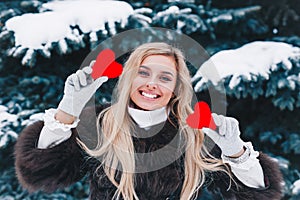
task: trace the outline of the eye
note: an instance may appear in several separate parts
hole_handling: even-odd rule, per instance
[[[139,70],[138,73],[139,75],[144,76],[149,76],[150,74],[150,73],[144,70]]]
[[[169,82],[172,81],[172,78],[171,78],[167,76],[161,76],[160,79],[165,82]]]

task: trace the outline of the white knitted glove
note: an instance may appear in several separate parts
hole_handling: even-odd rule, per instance
[[[70,75],[65,82],[64,93],[63,97],[58,106],[58,110],[59,109],[73,116],[78,117],[79,117],[80,114],[85,105],[90,99],[101,85],[108,80],[108,77],[104,76],[99,78],[95,80],[92,79],[91,75],[92,71],[92,67],[95,62],[93,60],[90,65],[91,66],[89,66],[77,71],[77,72]]]
[[[208,128],[202,128],[202,131],[208,136],[219,146],[222,151],[222,154],[226,156],[231,156],[238,153],[243,149],[244,143],[241,139],[240,136],[240,132],[238,124],[239,124],[237,120],[231,117],[225,117],[222,115],[218,115],[212,112],[212,116],[216,125],[218,126],[218,132]]]

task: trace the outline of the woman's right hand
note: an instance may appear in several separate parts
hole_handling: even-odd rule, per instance
[[[95,62],[96,61],[92,61],[89,66],[79,70],[75,73],[71,74],[66,80],[64,89],[64,93],[63,97],[58,106],[58,112],[55,118],[63,123],[63,116],[68,117],[78,117],[86,104],[94,94],[101,85],[108,80],[108,77],[104,76],[94,80],[91,76],[92,71],[93,71],[92,67]]]

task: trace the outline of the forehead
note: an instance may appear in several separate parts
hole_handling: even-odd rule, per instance
[[[147,57],[146,57],[141,64],[141,65],[149,67],[163,67],[164,69],[168,69],[173,71],[177,71],[176,68],[176,66],[174,58],[170,56],[160,55],[151,55]]]

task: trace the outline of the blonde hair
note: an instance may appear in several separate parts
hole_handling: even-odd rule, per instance
[[[223,171],[227,173],[228,169],[225,166],[222,161],[211,156],[203,145],[204,135],[200,130],[190,128],[185,121],[188,115],[193,112],[191,106],[193,94],[193,89],[190,80],[190,74],[185,62],[185,58],[180,50],[165,43],[147,43],[140,46],[133,51],[125,64],[123,72],[114,91],[116,99],[110,107],[104,110],[99,114],[98,119],[102,124],[97,126],[98,136],[98,144],[96,148],[92,150],[87,148],[81,141],[80,143],[89,155],[102,158],[102,165],[97,168],[103,167],[104,171],[109,179],[117,188],[113,199],[119,199],[121,195],[124,199],[128,200],[139,199],[134,189],[135,155],[133,142],[130,132],[132,125],[127,109],[130,102],[130,90],[132,85],[132,81],[136,76],[138,72],[138,68],[145,58],[151,55],[163,55],[173,57],[176,64],[177,72],[177,81],[175,91],[176,96],[170,100],[168,107],[172,113],[177,117],[180,132],[185,140],[185,159],[184,163],[185,175],[184,181],[180,197],[181,200],[188,200],[194,198],[199,189],[203,184],[205,180],[205,171]],[[122,171],[119,182],[116,180],[117,172],[118,167]]]

